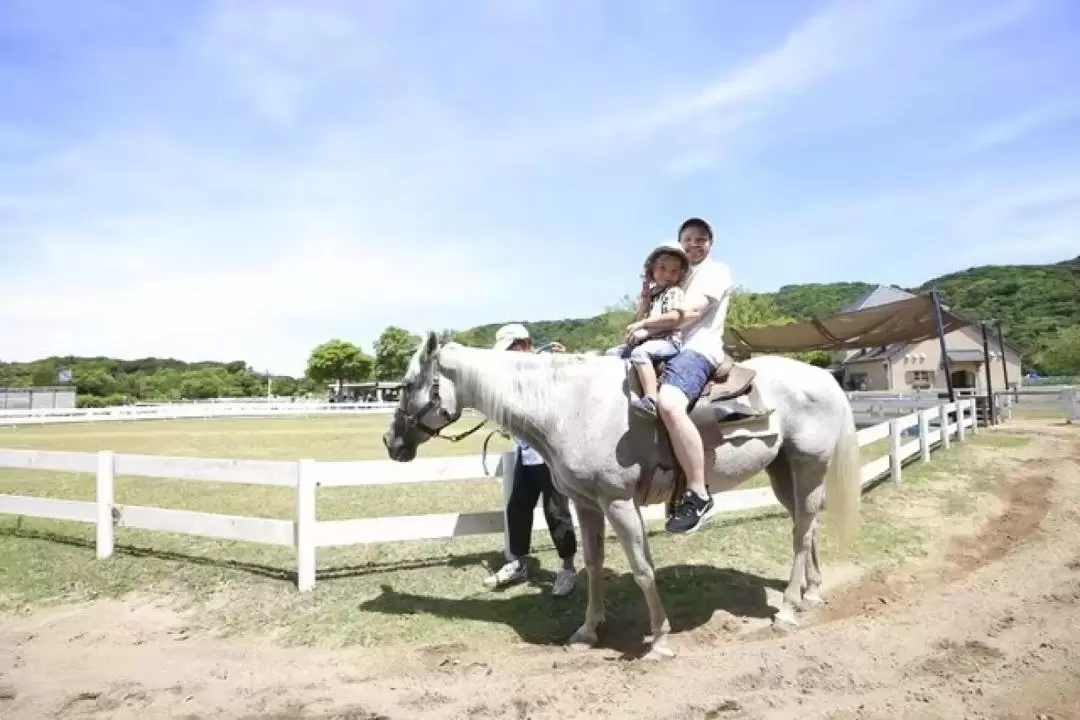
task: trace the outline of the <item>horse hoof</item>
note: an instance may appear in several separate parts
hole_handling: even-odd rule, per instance
[[[677,654],[672,648],[666,645],[653,645],[646,655],[644,659],[651,662],[658,662],[675,658]]]
[[[825,601],[821,595],[816,592],[811,591],[804,594],[798,609],[804,612],[816,609],[825,605]]]
[[[570,649],[580,651],[594,648],[598,642],[597,634],[583,629],[578,629],[569,639],[567,643]]]
[[[776,613],[773,619],[772,628],[779,632],[790,632],[798,628],[798,622],[790,608],[785,607]]]

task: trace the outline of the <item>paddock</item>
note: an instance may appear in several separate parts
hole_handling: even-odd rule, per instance
[[[0,605],[17,663],[0,669],[11,709],[46,713],[76,706],[86,716],[133,717],[157,710],[194,716],[337,717],[545,717],[604,714],[605,682],[640,685],[636,706],[664,708],[662,687],[683,695],[675,676],[695,675],[699,693],[682,698],[682,717],[721,717],[735,707],[747,717],[769,717],[768,696],[781,709],[845,700],[853,709],[875,695],[869,673],[882,654],[843,637],[909,620],[941,628],[933,610],[918,609],[928,566],[943,591],[1022,551],[1036,526],[993,530],[995,522],[1032,523],[1030,512],[1010,516],[1017,479],[1031,501],[1074,490],[1076,429],[1024,418],[959,439],[955,421],[951,447],[909,435],[932,438],[934,409],[861,431],[866,489],[861,540],[841,555],[824,536],[823,567],[832,603],[790,637],[772,637],[767,621],[790,554],[790,523],[778,508],[760,505],[718,515],[709,529],[688,538],[671,538],[654,526],[652,536],[661,584],[686,667],[635,669],[626,637],[610,637],[596,654],[568,655],[557,645],[581,619],[583,587],[563,601],[546,594],[553,558],[542,521],[533,527],[541,568],[534,582],[491,594],[480,581],[503,552],[497,521],[485,534],[317,548],[313,589],[301,592],[296,543],[272,545],[118,525],[110,558],[99,560],[96,524],[0,514],[0,566],[6,571]],[[220,458],[294,464],[301,457],[327,462],[379,461],[383,454],[374,437],[385,427],[386,416],[185,419],[4,428],[0,448],[22,451]],[[481,433],[458,445],[429,443],[421,454],[477,462],[475,478],[317,489],[316,522],[353,521],[386,516],[498,512],[503,492],[498,475],[484,477],[479,460]],[[115,473],[114,505],[240,516],[297,524],[297,487]],[[92,471],[0,469],[0,495],[88,502],[97,512],[99,477]],[[646,627],[640,595],[618,553],[610,553],[609,615],[633,638]],[[174,656],[185,664],[179,678],[159,686],[140,666]],[[572,677],[590,700],[574,701],[550,689]],[[36,685],[25,678],[48,660],[57,686]],[[949,645],[930,650],[926,661],[959,662]],[[1064,597],[1058,604],[1076,614],[1067,592],[1049,584],[1038,590]],[[82,659],[81,670],[56,664],[62,653]],[[495,439],[489,448],[491,469],[506,446]],[[931,687],[945,676],[929,673],[912,687]],[[944,557],[960,564],[955,578],[939,567]],[[761,494],[759,477],[735,492]],[[86,635],[86,622],[116,625]],[[997,609],[997,595],[985,593],[986,610]],[[1072,559],[1063,545],[1057,568]],[[252,693],[224,699],[240,686]],[[388,673],[389,662],[402,662],[400,672]]]

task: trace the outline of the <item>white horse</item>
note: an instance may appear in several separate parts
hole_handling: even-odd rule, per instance
[[[618,358],[501,352],[452,344],[440,347],[436,334],[430,332],[410,361],[396,412],[382,440],[391,459],[410,462],[421,445],[460,417],[463,408],[471,407],[538,450],[551,467],[555,487],[575,502],[588,581],[585,620],[569,640],[572,645],[594,646],[604,615],[603,563],[605,518],[612,524],[647,603],[652,634],[650,657],[673,657],[668,641],[670,626],[655,580],[655,568],[639,506],[668,500],[675,490],[677,464],[661,422],[639,418],[628,407],[634,387],[625,361]],[[843,543],[857,528],[861,493],[859,451],[851,407],[836,380],[826,370],[782,356],[760,356],[728,368],[728,377],[705,391],[690,413],[704,442],[708,483],[713,493],[728,490],[765,469],[775,494],[794,519],[794,558],[777,621],[795,625],[794,611],[821,605],[821,573],[818,556],[818,516],[828,495],[829,512]]]

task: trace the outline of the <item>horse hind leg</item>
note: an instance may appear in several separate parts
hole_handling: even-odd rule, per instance
[[[820,589],[821,577],[816,550],[818,518],[824,499],[824,479],[827,466],[825,462],[812,458],[800,458],[791,462],[794,496],[793,560],[788,584],[784,592],[782,606],[776,618],[782,623],[795,624],[794,615],[795,611],[807,610],[821,603]]]
[[[786,452],[781,449],[774,461],[765,468],[775,495],[777,499],[793,518],[795,513],[794,500],[794,478]]]
[[[820,564],[818,546],[818,538],[820,525],[816,517],[812,523],[811,540],[811,547],[806,566],[806,587],[803,593],[803,603],[805,608],[813,608],[823,606],[825,601],[821,593],[821,588],[823,580]]]
[[[606,515],[623,547],[635,581],[642,590],[648,608],[652,638],[650,650],[646,657],[653,660],[675,657],[675,652],[669,645],[670,623],[660,597],[643,519],[635,502],[628,499],[620,499],[611,502],[607,507]]]
[[[810,548],[805,565],[805,582],[803,586],[802,607],[817,607],[825,603],[821,594],[822,577],[818,547],[818,541],[820,524],[816,518],[822,504],[819,503],[814,515],[810,532]],[[767,469],[774,492],[780,502],[788,511],[794,521],[796,517],[796,480],[785,453],[781,452],[777,458]],[[801,540],[800,529],[796,523],[793,527],[793,549],[796,553]]]

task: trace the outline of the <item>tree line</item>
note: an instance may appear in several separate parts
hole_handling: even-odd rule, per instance
[[[276,396],[323,396],[332,385],[376,380],[393,381],[401,379],[421,337],[399,327],[387,327],[367,353],[358,343],[333,338],[312,349],[303,377],[261,374],[243,361],[187,363],[171,359],[120,360],[109,358],[52,357],[28,363],[0,363],[0,387],[52,386],[58,384],[59,371],[70,368],[81,406],[100,406],[142,401],[156,402],[267,395],[268,385]],[[1001,319],[1006,338],[1024,350],[1024,370],[1053,375],[1080,376],[1080,257],[1059,264],[1034,266],[986,266],[938,277],[908,291],[918,293],[937,287],[945,304],[976,319]],[[865,282],[787,285],[772,293],[753,293],[740,288],[729,307],[728,325],[737,328],[798,322],[835,313],[873,287]],[[606,349],[618,344],[633,315],[633,299],[626,296],[594,317],[525,323],[538,344],[558,340],[572,352]],[[440,339],[478,347],[490,347],[501,321],[459,331],[443,330]],[[831,361],[828,353],[817,351],[795,355],[822,367]]]

